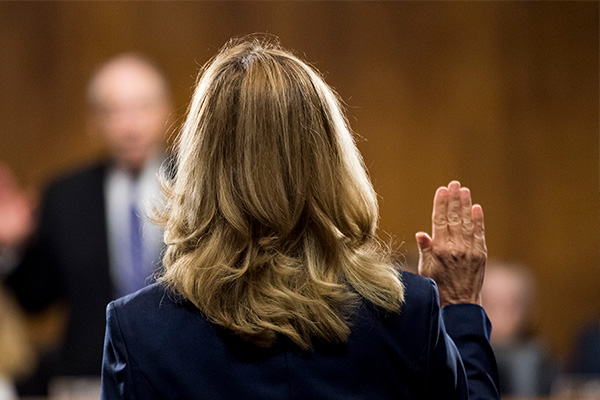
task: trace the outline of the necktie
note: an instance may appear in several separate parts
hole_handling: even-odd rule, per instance
[[[150,273],[150,272],[146,267],[144,261],[144,251],[141,227],[142,229],[141,219],[135,203],[131,202],[129,210],[130,242],[131,268],[130,287],[131,292],[138,290],[146,285],[146,280]]]
[[[132,293],[142,288],[149,282],[148,279],[151,272],[149,265],[145,260],[144,253],[144,242],[142,233],[143,223],[137,204],[138,194],[138,182],[134,181],[130,183],[127,215],[128,215],[129,249],[126,245],[124,250],[129,252],[124,259],[125,263],[122,273],[120,296]]]

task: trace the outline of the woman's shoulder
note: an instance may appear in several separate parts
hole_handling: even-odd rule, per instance
[[[155,325],[156,326],[163,324],[166,318],[172,321],[176,319],[181,319],[198,318],[203,319],[198,311],[190,302],[179,296],[171,291],[161,283],[154,283],[136,292],[113,301],[107,306],[107,318],[113,317],[118,320],[121,328],[141,329]]]
[[[150,306],[162,306],[163,304],[172,305],[178,303],[176,296],[172,293],[161,283],[153,283],[135,292],[117,299],[111,302],[110,306],[120,310],[126,310],[144,308]]]
[[[436,284],[432,279],[423,277],[406,271],[399,271],[399,275],[404,287],[404,299],[399,312],[386,312],[366,302],[367,306],[361,309],[358,314],[360,319],[365,318],[364,320],[369,321],[369,325],[375,321],[379,321],[385,329],[393,332],[393,336],[419,336],[426,335],[431,323],[431,318],[437,318],[439,311],[439,298]]]
[[[216,331],[203,314],[190,302],[177,296],[161,283],[155,283],[127,296],[118,299],[110,303],[107,308],[107,324],[112,336],[120,337],[122,341],[128,343],[128,351],[133,354],[141,360],[146,360],[161,353],[165,343],[179,343],[184,347],[192,346],[198,337],[208,338],[216,336]]]
[[[430,302],[438,299],[437,285],[431,278],[427,278],[407,271],[400,271],[400,279],[404,285],[405,293],[405,304],[416,302],[421,304]]]
[[[399,313],[387,314],[386,321],[386,325],[410,335],[414,334],[417,332],[424,334],[431,324],[431,318],[437,318],[439,311],[439,297],[436,283],[431,279],[412,273],[405,271],[400,271],[400,278],[404,286],[404,300]]]

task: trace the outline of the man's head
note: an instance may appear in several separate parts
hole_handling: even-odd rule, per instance
[[[493,325],[492,342],[498,344],[507,344],[517,341],[527,334],[532,322],[535,291],[535,283],[534,278],[530,271],[523,265],[496,261],[492,261],[488,263],[482,291],[483,305]]]
[[[165,134],[171,109],[170,93],[166,78],[155,66],[141,56],[134,54],[123,54],[112,59],[100,66],[89,82],[87,96],[91,111],[91,129],[100,136],[105,143],[116,164],[134,174],[143,169],[147,161],[158,154],[164,146]]]

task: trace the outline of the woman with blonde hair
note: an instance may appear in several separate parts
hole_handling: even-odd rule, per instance
[[[130,398],[149,399],[278,399],[497,398],[497,377],[489,340],[490,323],[479,305],[486,255],[481,207],[471,205],[470,193],[456,182],[438,190],[435,196],[433,238],[422,232],[416,234],[421,253],[420,272],[439,281],[441,313],[435,281],[398,271],[376,237],[378,210],[376,196],[335,93],[312,67],[271,41],[253,37],[230,41],[202,70],[176,148],[176,174],[174,180],[164,180],[166,203],[157,216],[165,231],[164,273],[156,284],[108,305],[102,384],[104,399]]]

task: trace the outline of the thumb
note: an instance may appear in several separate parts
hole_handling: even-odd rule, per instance
[[[421,254],[425,251],[430,249],[431,248],[432,240],[430,236],[427,233],[423,232],[417,232],[415,235],[420,255]]]

